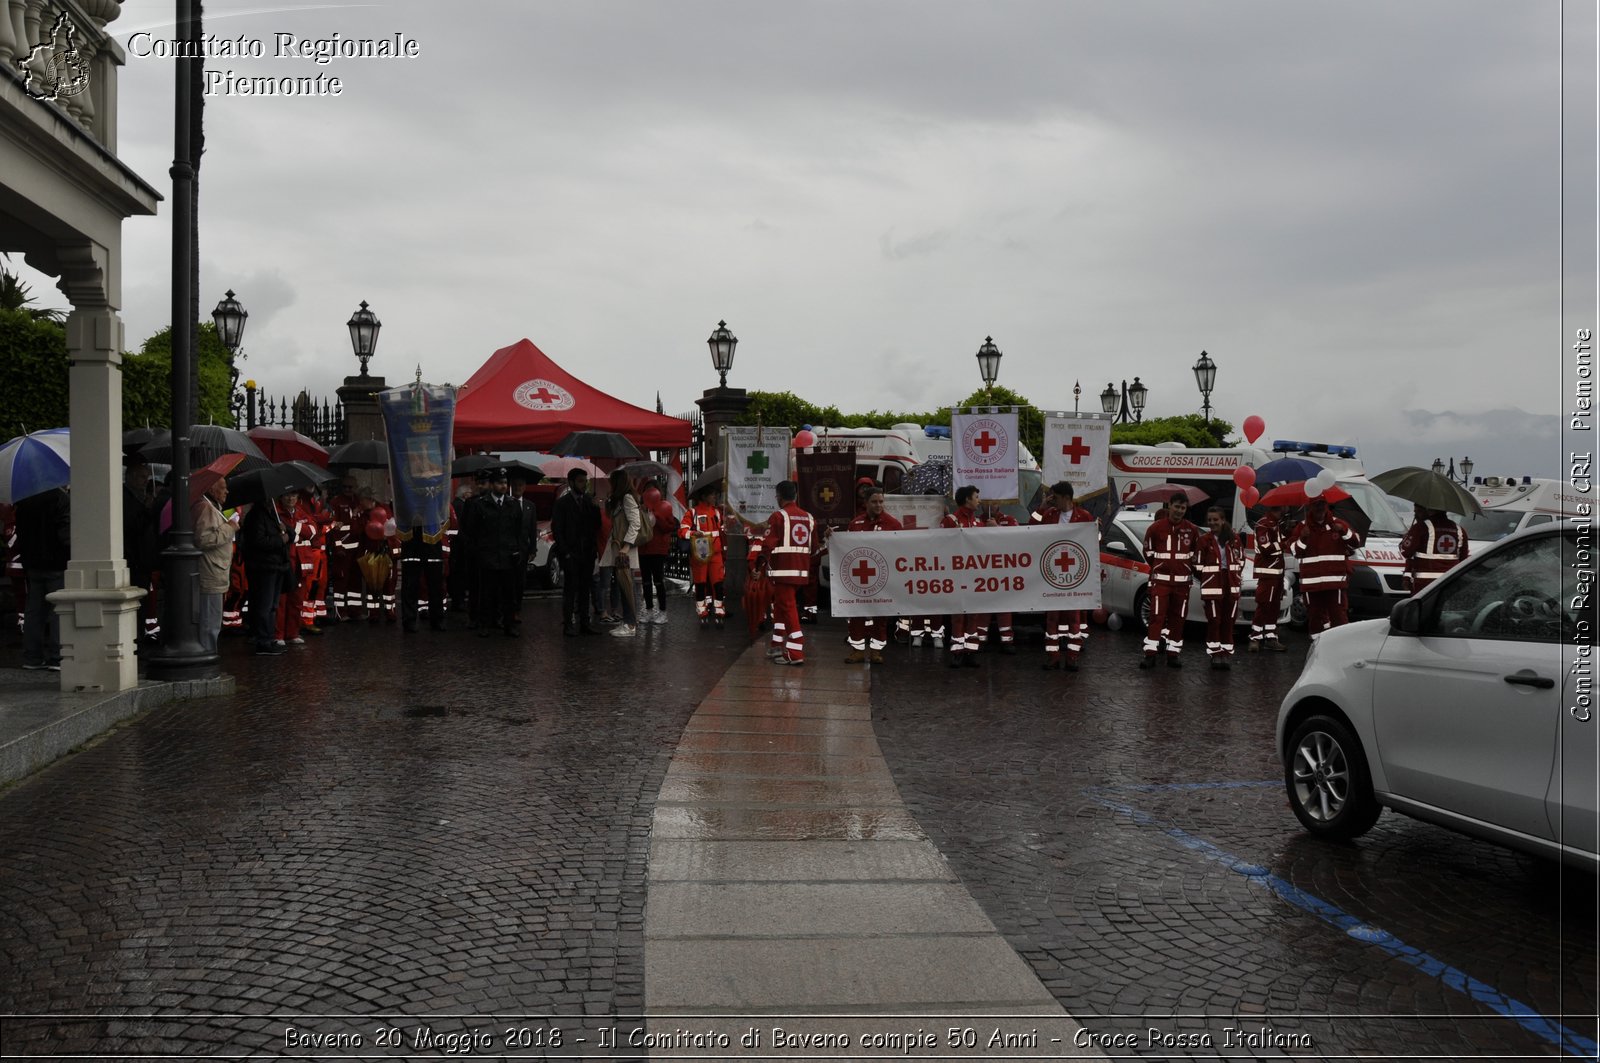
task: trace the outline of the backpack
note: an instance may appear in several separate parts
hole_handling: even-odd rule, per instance
[[[655,527],[655,515],[648,507],[641,504],[639,508],[641,517],[639,530],[634,541],[634,545],[641,547],[648,545],[654,537]]]

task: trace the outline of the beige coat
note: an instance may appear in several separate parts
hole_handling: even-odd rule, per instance
[[[209,496],[203,496],[193,505],[192,512],[195,545],[201,552],[199,567],[199,589],[202,594],[222,594],[227,592],[236,530]]]

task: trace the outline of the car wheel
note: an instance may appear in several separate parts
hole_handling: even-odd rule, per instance
[[[1373,793],[1370,775],[1361,746],[1345,722],[1327,715],[1314,715],[1301,722],[1289,741],[1285,770],[1285,781],[1293,812],[1308,831],[1322,837],[1346,839],[1362,835],[1374,825],[1382,810]]]
[[[1298,628],[1302,628],[1306,626],[1308,619],[1308,609],[1304,595],[1297,590],[1292,596],[1288,612],[1289,623]]]
[[[545,583],[551,589],[561,589],[563,582],[563,575],[561,566],[553,555],[547,562],[545,568]]]
[[[1140,587],[1136,593],[1134,604],[1134,613],[1138,620],[1141,630],[1148,631],[1150,621],[1151,605],[1148,587]]]

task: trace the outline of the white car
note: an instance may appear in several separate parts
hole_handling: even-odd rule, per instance
[[[1385,807],[1494,842],[1595,869],[1600,867],[1596,802],[1597,721],[1593,714],[1592,656],[1595,637],[1592,601],[1592,543],[1571,526],[1551,525],[1512,535],[1462,562],[1417,596],[1398,603],[1389,619],[1370,620],[1333,629],[1316,638],[1301,675],[1281,704],[1275,737],[1291,805],[1300,822],[1314,835],[1348,839],[1368,831]]]
[[[1145,536],[1156,515],[1155,511],[1122,510],[1104,529],[1101,551],[1102,581],[1102,608],[1146,626],[1149,621],[1149,567],[1143,546]],[[1253,565],[1253,550],[1248,548],[1241,581],[1240,602],[1236,623],[1247,625],[1253,616],[1256,582]],[[1199,623],[1206,621],[1198,579],[1191,586],[1187,619]]]

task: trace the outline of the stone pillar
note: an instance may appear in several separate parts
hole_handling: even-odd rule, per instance
[[[751,401],[745,389],[717,387],[706,390],[696,404],[702,411],[702,425],[706,468],[722,459],[721,446],[721,427],[743,425]],[[741,526],[733,521],[733,526],[726,528],[725,588],[728,601],[737,601],[742,596],[746,582],[748,541]]]
[[[110,300],[107,285],[111,251],[95,244],[60,248],[62,275],[59,286],[75,308],[66,321],[66,341],[70,360],[71,493],[71,557],[62,590],[50,595],[60,619],[62,650],[61,691],[95,690],[111,692],[134,688],[139,681],[134,653],[137,613],[144,591],[131,586],[122,548],[121,356],[124,327]]]
[[[364,374],[345,378],[344,383],[336,392],[345,410],[345,442],[371,439],[386,440],[386,431],[376,397],[377,393],[387,388],[384,377],[374,377]]]

